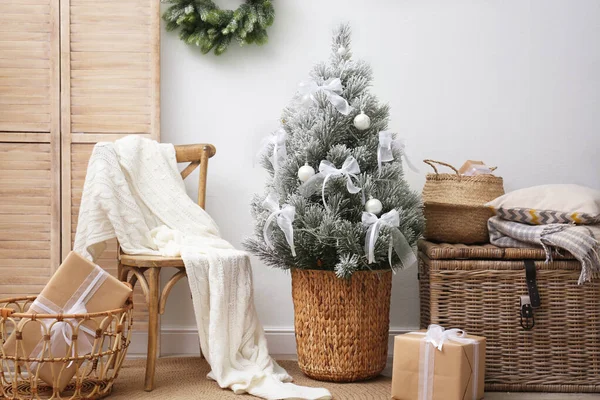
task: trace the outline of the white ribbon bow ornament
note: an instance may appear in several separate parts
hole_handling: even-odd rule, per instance
[[[263,230],[263,235],[265,243],[269,249],[273,250],[274,248],[269,233],[269,229],[273,221],[276,219],[278,225],[284,233],[286,240],[290,247],[292,255],[295,257],[296,255],[293,236],[293,226],[292,224],[295,218],[295,207],[287,204],[284,204],[280,209],[279,202],[279,196],[274,193],[270,193],[263,202],[263,207],[271,212],[265,223]]]
[[[403,139],[394,140],[393,135],[395,134],[390,131],[379,131],[379,143],[377,152],[379,173],[381,174],[382,163],[395,160],[394,159],[392,148],[397,148],[401,154],[408,167],[415,172],[420,172],[410,160],[406,152],[406,145]]]
[[[374,251],[376,242],[379,236],[380,230],[383,225],[387,226],[391,229],[388,256],[390,267],[392,266],[392,253],[394,249],[399,257],[402,268],[408,268],[415,264],[417,261],[410,245],[402,233],[398,228],[400,224],[400,216],[397,210],[394,209],[378,218],[375,214],[367,212],[363,212],[362,217],[362,222],[365,227],[368,227],[365,239],[365,252],[367,255],[369,265],[375,261]]]
[[[322,185],[322,198],[325,209],[329,211],[325,198],[325,190],[327,182],[331,177],[343,175],[346,178],[347,182],[346,186],[349,193],[356,194],[362,190],[352,182],[352,178],[358,179],[357,174],[360,174],[360,168],[355,158],[349,155],[344,162],[341,168],[337,169],[334,164],[327,160],[322,160],[319,166],[319,170],[320,176],[324,178]]]
[[[323,91],[332,105],[343,115],[349,115],[353,110],[353,109],[344,98],[339,95],[343,92],[343,87],[340,78],[331,78],[326,80],[322,86],[313,81],[304,82],[300,83],[298,91],[301,95],[300,102],[304,105],[308,105],[311,103],[317,102],[315,95],[318,91]]]
[[[286,145],[287,133],[282,127],[277,130],[263,140],[261,145],[261,149],[257,155],[257,158],[265,152],[269,145],[273,144],[273,151],[271,157],[271,161],[274,171],[277,171],[281,162],[286,159],[287,155]]]

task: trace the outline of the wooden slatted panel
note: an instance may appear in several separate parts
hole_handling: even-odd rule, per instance
[[[58,54],[56,52],[58,40],[57,18],[58,14],[56,0],[1,0],[0,5],[0,131],[6,132],[37,132],[50,133],[53,121],[57,117],[53,112],[54,106],[53,99],[58,97],[53,94],[58,90],[58,86],[54,84]],[[0,132],[1,142],[3,134]]]
[[[108,134],[141,133],[150,134],[156,132],[158,118],[157,97],[158,27],[156,7],[157,0],[114,0],[102,1],[102,7],[98,7],[97,0],[70,0],[69,17],[70,35],[69,39],[70,53],[70,124],[72,133],[104,133]]]
[[[160,140],[159,107],[159,68],[160,2],[156,0],[102,0],[101,5],[95,0],[61,0],[61,92],[62,216],[62,253],[64,257],[72,247],[77,224],[80,197],[88,160],[94,143],[101,141],[111,141],[129,134],[138,134]],[[147,308],[138,288],[134,297],[136,312],[135,331],[147,331]],[[116,276],[116,244],[111,242],[98,263]]]
[[[93,144],[73,144],[71,154],[71,164],[73,172],[71,176],[71,201],[72,205],[71,212],[71,229],[73,241],[76,233],[80,202],[85,178],[85,173],[90,156],[93,148]],[[134,297],[135,307],[135,329],[143,331],[147,329],[147,306],[139,285],[137,284]],[[117,277],[117,244],[116,240],[112,240],[107,243],[107,247],[97,263],[114,276]]]
[[[38,294],[47,282],[58,262],[59,237],[58,232],[58,197],[54,195],[57,183],[53,169],[58,165],[58,160],[53,160],[52,144],[48,143],[0,143],[0,296],[9,297]]]
[[[59,68],[59,11],[58,0],[0,0],[0,297],[13,297],[38,294],[60,263],[60,149],[59,128],[60,116],[59,99],[60,91]]]

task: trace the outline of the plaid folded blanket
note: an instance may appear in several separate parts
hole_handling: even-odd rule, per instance
[[[546,251],[546,262],[552,261],[552,250],[563,249],[572,254],[582,264],[582,270],[578,283],[581,284],[594,278],[600,277],[600,257],[598,253],[600,249],[600,244],[596,238],[600,236],[600,225],[553,224],[543,225],[530,225],[504,220],[498,217],[493,217],[488,220],[488,226],[491,243],[499,247],[525,247],[540,246]]]

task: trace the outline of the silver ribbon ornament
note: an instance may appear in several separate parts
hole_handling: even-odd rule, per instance
[[[257,160],[259,156],[265,153],[267,148],[271,145],[273,146],[273,149],[271,157],[271,161],[274,171],[277,171],[280,165],[280,163],[286,159],[287,155],[286,145],[287,133],[283,128],[280,128],[267,137],[262,140],[261,149],[257,155]]]
[[[269,234],[269,230],[272,223],[276,220],[278,225],[284,234],[287,242],[291,250],[292,256],[296,257],[293,234],[293,222],[295,218],[295,207],[287,204],[284,204],[281,208],[279,205],[279,196],[274,193],[270,193],[263,202],[263,207],[272,212],[267,219],[263,228],[263,235],[265,243],[269,249],[273,250],[274,247]]]
[[[324,208],[329,211],[325,198],[325,190],[327,182],[331,177],[340,176],[344,176],[347,182],[346,186],[349,193],[356,194],[362,190],[353,183],[352,178],[356,180],[358,179],[357,174],[360,174],[360,168],[355,158],[349,155],[344,162],[341,168],[337,169],[334,164],[327,160],[322,160],[319,166],[319,174],[323,179],[322,187],[321,189]]]
[[[367,212],[363,212],[362,217],[362,222],[363,226],[368,227],[365,239],[365,252],[367,255],[369,265],[375,262],[375,254],[374,256],[375,246],[382,226],[386,226],[390,228],[391,234],[389,245],[388,257],[390,268],[392,265],[392,255],[394,249],[398,257],[403,268],[408,268],[415,264],[417,260],[411,247],[403,234],[398,228],[400,224],[400,216],[397,210],[393,209],[378,218],[375,214]]]
[[[395,148],[399,150],[407,166],[414,172],[419,173],[418,169],[410,160],[406,152],[406,145],[403,139],[394,140],[394,134],[390,131],[379,131],[379,143],[377,153],[379,174],[381,174],[382,162],[394,161],[393,150]]]
[[[318,101],[314,95],[321,90],[327,97],[330,103],[343,115],[348,115],[354,110],[341,95],[343,88],[340,78],[331,78],[326,80],[323,85],[319,85],[314,81],[300,82],[298,91],[301,96],[299,101],[304,105],[309,105]]]

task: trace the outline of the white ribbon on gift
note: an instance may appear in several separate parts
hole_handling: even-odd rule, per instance
[[[267,148],[272,144],[273,148],[271,158],[271,163],[273,167],[274,171],[277,171],[281,162],[286,159],[287,155],[286,145],[287,133],[283,128],[280,128],[267,137],[262,140],[261,146],[261,150],[258,152],[257,157],[265,153]]]
[[[447,341],[473,345],[473,367],[472,392],[471,394],[472,400],[477,400],[478,394],[479,366],[479,341],[472,339],[466,337],[466,332],[459,329],[451,329],[445,330],[441,325],[431,324],[428,328],[427,332],[410,332],[410,334],[423,335],[424,337],[421,342],[420,352],[419,387],[419,391],[418,400],[431,400],[433,397],[433,390],[435,353],[435,349],[442,351],[444,343]]]
[[[276,219],[278,225],[284,234],[287,242],[290,247],[292,255],[296,257],[293,234],[293,222],[295,218],[295,207],[287,204],[284,204],[280,209],[279,202],[279,196],[274,193],[270,193],[263,202],[263,207],[272,212],[267,219],[263,228],[263,235],[265,243],[269,249],[273,250],[274,248],[269,233],[269,229],[273,221]]]
[[[340,78],[331,78],[326,80],[323,85],[319,85],[314,81],[300,82],[298,91],[301,96],[300,100],[303,105],[307,105],[311,103],[317,102],[315,94],[320,91],[324,92],[331,104],[343,115],[349,115],[353,110],[353,109],[344,98],[340,96],[343,91],[343,87]]]
[[[393,250],[395,250],[399,258],[403,268],[408,268],[415,264],[417,260],[411,247],[403,234],[398,228],[400,225],[400,216],[397,210],[393,209],[378,218],[375,214],[367,212],[363,212],[362,217],[362,222],[363,226],[368,227],[365,239],[365,252],[367,255],[369,265],[375,261],[374,250],[382,226],[386,226],[390,228],[390,236],[388,256],[390,267],[392,266],[392,258]]]
[[[91,299],[96,292],[108,277],[108,273],[96,265],[94,270],[89,274],[79,287],[73,294],[63,307],[57,305],[42,295],[39,295],[30,307],[30,311],[46,314],[63,314],[70,315],[87,313],[86,303]],[[89,354],[93,349],[93,345],[95,332],[82,324],[77,328],[78,323],[76,319],[66,319],[56,322],[52,319],[40,319],[39,321],[43,324],[42,329],[43,336],[47,331],[50,335],[51,352],[53,357],[61,357],[59,346],[64,343],[71,348],[71,355],[75,357],[75,345],[72,339],[74,333],[73,326],[78,330],[77,341],[77,354]],[[42,358],[44,350],[44,341],[40,341],[29,357]],[[32,371],[37,367],[37,363],[33,362],[31,366]],[[70,368],[74,361],[71,361],[66,368]]]
[[[406,145],[404,139],[398,139],[394,140],[394,133],[390,131],[379,131],[379,141],[377,153],[379,174],[381,174],[382,163],[392,161],[394,160],[393,152],[392,149],[395,148],[399,150],[408,167],[414,172],[419,173],[418,169],[410,160],[406,152]]]

